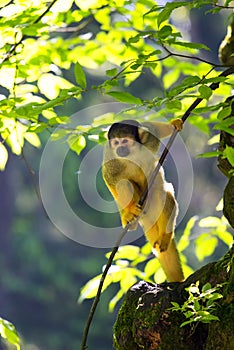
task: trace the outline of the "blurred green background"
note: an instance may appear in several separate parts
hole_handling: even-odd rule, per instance
[[[0,232],[1,236],[0,251],[0,268],[1,274],[0,303],[1,317],[13,322],[22,337],[24,350],[74,350],[79,348],[82,334],[92,301],[86,300],[80,305],[76,304],[80,289],[90,278],[100,273],[106,261],[104,255],[110,249],[100,249],[83,246],[67,238],[58,231],[46,217],[35,192],[31,174],[26,165],[23,157],[17,157],[11,154],[6,170],[0,174]],[[217,168],[216,159],[194,159],[195,155],[205,150],[207,136],[196,130],[192,129],[185,141],[193,161],[195,181],[193,195],[187,214],[177,229],[178,237],[183,232],[187,219],[196,214],[199,218],[214,214],[215,208],[222,196],[226,180]],[[193,41],[207,44],[213,50],[206,53],[206,59],[218,63],[217,53],[218,47],[226,32],[226,18],[224,13],[204,15],[203,11],[193,9],[190,17],[192,32],[187,27],[188,35]],[[118,310],[112,313],[108,313],[108,302],[116,291],[116,286],[112,286],[102,296],[91,329],[88,343],[90,349],[97,349],[108,350],[112,349],[112,328]],[[75,153],[69,152],[64,166],[66,175],[64,182],[68,198],[77,211],[82,210],[77,187],[77,173],[80,161]],[[70,115],[83,108],[110,101],[105,99],[101,101],[97,99],[97,93],[86,94],[81,102],[72,101],[56,108],[59,115]],[[153,98],[160,88],[159,84],[155,87],[156,82],[152,80],[150,75],[146,73],[139,84],[137,79],[128,89],[135,95],[144,98]],[[43,146],[39,151],[27,145],[24,150],[26,157],[35,173],[34,180],[38,181],[38,173]],[[90,85],[96,84],[104,79],[100,73],[94,75],[90,69],[87,73]],[[219,258],[228,247],[220,244],[212,256],[213,260]],[[189,263],[195,270],[202,265],[192,255]],[[173,175],[168,167],[167,172],[167,179],[174,182]],[[142,237],[134,243],[141,246],[145,243],[145,239]],[[101,180],[98,184],[101,192],[105,192],[104,184]],[[73,73],[66,71],[64,76],[72,80]],[[0,349],[5,349],[5,345],[0,343]],[[95,215],[90,211],[87,216]],[[48,137],[45,132],[44,139]],[[93,146],[90,141],[89,147]]]

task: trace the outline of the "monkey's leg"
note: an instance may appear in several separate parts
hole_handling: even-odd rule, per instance
[[[156,220],[157,220],[149,229],[149,225],[145,233],[147,238],[151,244],[155,253],[158,258],[163,269],[167,277],[168,281],[172,282],[181,281],[184,279],[179,256],[173,236],[174,232],[175,221],[177,213],[177,206],[174,197],[171,192],[166,192],[166,198],[164,207],[160,214]],[[148,215],[152,216],[152,212],[146,213],[146,221]]]
[[[122,225],[124,227],[129,223],[132,221],[141,214],[141,208],[138,202],[140,198],[140,191],[137,185],[132,181],[125,180],[121,180],[118,184],[118,188],[117,191],[118,193],[117,202],[119,206]],[[138,224],[137,222],[136,224],[131,226],[130,230],[134,230],[137,228]]]

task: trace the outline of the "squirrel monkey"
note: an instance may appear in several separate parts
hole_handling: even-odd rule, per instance
[[[184,278],[178,253],[174,239],[174,230],[178,209],[174,194],[173,186],[165,181],[163,168],[161,168],[149,191],[148,196],[142,209],[138,203],[151,177],[158,159],[157,153],[160,143],[160,139],[168,136],[173,133],[174,129],[181,130],[183,122],[179,119],[175,119],[169,123],[157,122],[149,122],[139,123],[133,120],[126,120],[112,124],[108,133],[108,141],[105,146],[104,151],[104,157],[102,169],[104,181],[112,194],[118,206],[123,227],[132,222],[136,217],[140,216],[138,220],[144,231],[146,237],[152,246],[155,254],[158,258],[169,282],[182,281]],[[136,229],[138,222],[131,227],[131,229]]]

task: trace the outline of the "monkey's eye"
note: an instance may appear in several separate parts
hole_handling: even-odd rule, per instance
[[[125,144],[129,142],[129,139],[122,139],[122,144]]]
[[[111,142],[112,146],[116,147],[117,146],[121,143],[120,142],[118,139],[112,139]]]

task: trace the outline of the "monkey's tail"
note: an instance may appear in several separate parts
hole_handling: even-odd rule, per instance
[[[168,282],[180,282],[184,280],[184,276],[181,265],[179,254],[174,239],[172,239],[170,244],[167,250],[163,252],[161,252],[155,249],[155,253],[166,275]]]

